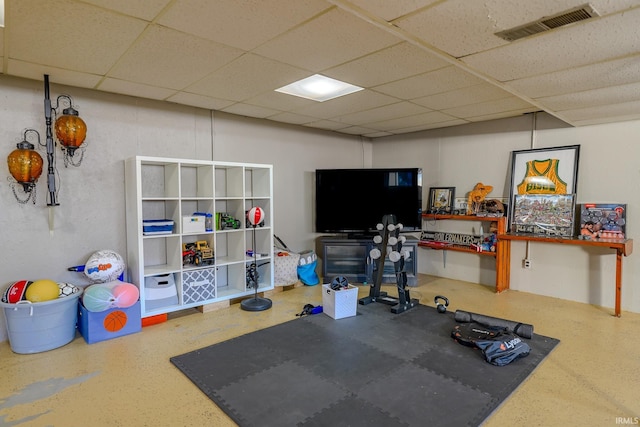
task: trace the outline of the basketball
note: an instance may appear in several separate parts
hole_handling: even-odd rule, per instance
[[[25,294],[27,288],[33,282],[26,280],[21,280],[13,283],[7,288],[3,294],[2,298],[2,302],[7,303],[13,304],[26,299]]]
[[[47,279],[41,279],[34,282],[28,285],[25,292],[25,296],[28,301],[33,302],[42,302],[57,299],[60,291],[58,285],[55,281]]]
[[[117,310],[110,313],[106,316],[104,320],[103,325],[106,330],[110,332],[116,332],[122,329],[127,323],[128,319],[125,312]]]

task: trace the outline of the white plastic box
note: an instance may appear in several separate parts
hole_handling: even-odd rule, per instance
[[[349,284],[347,289],[332,290],[329,284],[322,285],[323,312],[334,319],[338,319],[355,316],[357,311],[358,299],[358,288]]]
[[[183,216],[182,221],[182,233],[205,233],[206,228],[205,227],[205,220],[206,220],[205,216],[197,215],[193,216]]]

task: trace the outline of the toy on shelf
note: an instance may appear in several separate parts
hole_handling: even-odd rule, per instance
[[[481,243],[481,247],[482,251],[496,252],[497,238],[497,233],[498,225],[495,221],[490,223],[490,227],[489,230],[490,232],[489,236],[483,238],[483,242]]]
[[[469,193],[467,205],[467,215],[474,215],[481,211],[482,205],[486,197],[493,189],[493,187],[480,182],[475,185],[473,190]]]
[[[210,265],[214,263],[215,259],[213,251],[209,246],[208,242],[204,240],[188,243],[183,243],[183,250],[182,254],[183,258],[183,266],[190,265],[194,265],[198,266],[205,265]]]
[[[216,230],[235,229],[239,229],[241,226],[241,222],[237,219],[227,213],[216,213]]]

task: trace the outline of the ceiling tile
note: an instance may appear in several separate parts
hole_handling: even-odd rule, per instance
[[[192,83],[201,79],[212,71],[220,68],[242,55],[243,51],[160,26],[154,25],[149,27],[109,73],[110,77],[158,86],[166,88],[181,89]],[[161,69],[163,73],[157,73]]]
[[[463,58],[466,64],[502,82],[558,71],[630,55],[636,55],[640,50],[640,31],[623,31],[640,23],[640,7],[619,14],[581,22],[514,42],[505,46]]]
[[[549,97],[544,97],[536,100],[553,110],[559,111],[604,105],[609,105],[636,101],[640,101],[640,82],[620,86],[603,88],[561,95]]]
[[[7,26],[7,35],[11,41],[9,51],[4,53],[10,58],[59,68],[97,74],[104,74],[112,67],[129,46],[142,32],[148,23],[143,21],[80,2],[73,3],[73,7],[69,7],[70,2],[66,0],[22,0],[7,2],[7,15],[12,24]]]
[[[329,120],[321,120],[307,123],[304,126],[322,129],[331,130],[337,130],[345,128],[350,126],[350,125]]]
[[[122,94],[126,95],[159,100],[163,100],[168,98],[174,94],[175,90],[160,88],[139,83],[130,82],[111,78],[107,78],[96,88],[102,91]]]
[[[398,129],[394,129],[394,133],[398,134],[409,133],[427,130],[436,129],[454,126],[461,125],[469,123],[470,122],[462,119],[453,119],[455,120],[441,121],[443,122],[430,123]]]
[[[434,94],[446,92],[457,89],[480,84],[482,80],[464,71],[453,66],[447,67],[434,71],[411,77],[398,81],[374,87],[374,90],[406,100],[414,99]]]
[[[146,0],[142,1],[120,0],[84,0],[85,2],[108,9],[148,21],[153,20],[171,0]]]
[[[53,83],[76,87],[91,88],[95,88],[97,84],[101,81],[102,77],[94,74],[85,73],[52,67],[20,61],[13,60],[9,59],[7,66],[7,73],[14,75],[18,75],[35,80],[43,81],[45,73],[50,76],[50,82]]]
[[[376,138],[393,135],[394,134],[390,132],[380,131],[375,131],[377,132],[363,134],[362,136],[369,138]]]
[[[511,97],[469,105],[452,108],[443,110],[443,112],[455,117],[464,118],[474,117],[486,115],[526,109],[531,109],[532,112],[539,109],[516,97],[512,96]]]
[[[251,54],[246,54],[185,89],[185,91],[220,98],[241,101],[254,97],[265,92],[271,91],[297,80],[309,76],[309,72],[260,56]]]
[[[179,92],[167,98],[167,101],[212,110],[220,110],[231,105],[234,101],[213,98],[195,94],[182,92]]]
[[[509,92],[487,83],[480,84],[424,97],[413,99],[412,102],[436,110],[440,110],[488,101],[509,97],[513,96]]]
[[[506,83],[517,91],[532,98],[538,98],[612,86],[616,86],[640,81],[640,55],[636,55],[619,59],[551,73],[512,81]]]
[[[341,116],[337,116],[332,119],[335,120],[356,125],[401,117],[409,115],[415,115],[431,111],[424,107],[404,101],[393,104],[383,106]]]
[[[253,52],[302,68],[316,72],[329,68],[400,42],[398,38],[381,29],[367,23],[350,14],[339,9],[334,9],[256,48]]]
[[[158,23],[191,34],[231,46],[246,50],[251,50],[258,46],[309,19],[332,6],[323,0],[299,0],[291,1],[269,0],[244,0],[240,2],[236,0],[176,0],[165,14],[158,19]]]
[[[436,111],[425,113],[411,116],[365,124],[365,126],[369,126],[374,127],[379,130],[393,131],[399,129],[410,127],[415,127],[425,125],[457,120],[458,118]]]
[[[348,2],[366,11],[387,21],[391,21],[399,17],[415,11],[416,10],[438,2],[440,0],[396,0],[392,1],[386,0],[351,0]],[[332,2],[339,5],[346,2],[338,0]]]
[[[349,127],[341,129],[340,130],[341,133],[356,135],[370,134],[379,132],[379,130],[364,127],[356,126],[352,126],[354,127]]]
[[[280,111],[263,107],[241,103],[236,103],[228,107],[225,107],[222,111],[238,115],[257,118],[264,118],[280,113]]]
[[[324,75],[364,87],[370,87],[394,81],[411,76],[446,67],[449,63],[408,42],[403,42],[336,67],[323,71]]]
[[[506,2],[502,0],[471,1],[465,0],[449,0],[440,2],[432,7],[395,21],[395,25],[442,51],[457,58],[491,49],[508,44],[508,42],[496,36],[497,32],[523,25],[541,18],[554,15],[584,4],[585,0],[545,0]],[[596,8],[601,13],[607,13],[628,8],[632,0],[625,0],[619,5],[613,6],[610,0],[601,0]]]
[[[487,121],[491,120],[495,120],[503,118],[515,117],[529,113],[537,111],[535,108],[524,108],[522,109],[488,114],[484,114],[476,116],[470,117],[465,117],[466,120],[473,122]]]
[[[317,118],[302,115],[288,112],[285,112],[270,116],[267,119],[281,122],[301,125],[317,121]]]
[[[561,113],[562,117],[571,122],[575,120],[586,121],[593,121],[597,123],[601,123],[606,122],[606,119],[610,117],[625,118],[629,120],[640,116],[640,100],[631,102],[609,105],[597,106],[564,111]]]
[[[309,105],[314,105],[317,101],[312,100],[274,91],[265,92],[255,97],[249,99],[244,102],[254,105],[272,108],[283,111],[287,111]]]
[[[323,102],[317,102],[311,105],[297,109],[298,113],[315,117],[329,119],[360,111],[398,102],[398,99],[365,89],[348,95]]]

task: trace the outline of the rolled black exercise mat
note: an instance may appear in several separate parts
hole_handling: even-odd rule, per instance
[[[507,327],[521,337],[531,339],[533,335],[533,325],[484,315],[460,310],[456,310],[455,315],[455,320],[462,323],[475,322],[488,326],[499,327]]]

